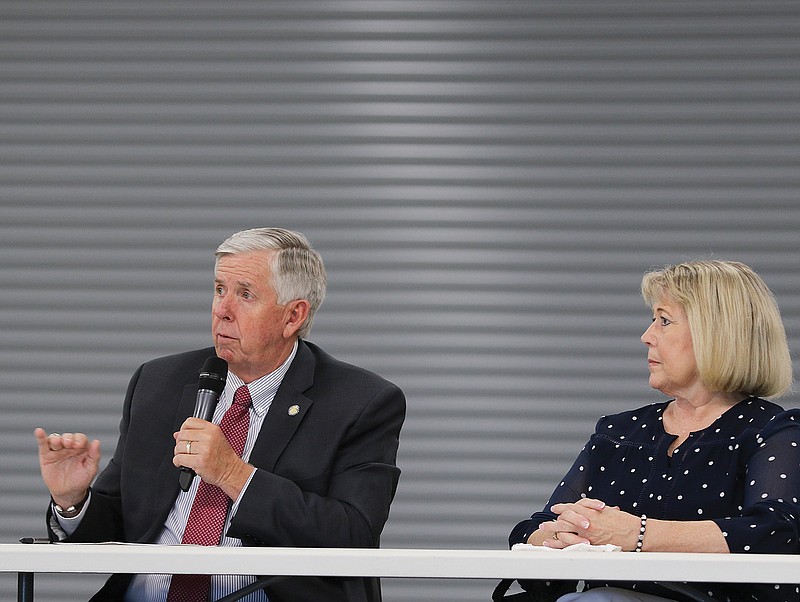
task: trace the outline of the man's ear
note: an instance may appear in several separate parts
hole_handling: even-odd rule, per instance
[[[285,338],[290,338],[296,335],[308,318],[310,305],[308,301],[304,299],[298,299],[288,303],[286,307],[286,320],[283,334]]]

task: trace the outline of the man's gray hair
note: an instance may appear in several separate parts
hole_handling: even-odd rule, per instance
[[[298,337],[305,338],[311,330],[315,313],[322,303],[326,294],[327,277],[323,261],[319,253],[313,249],[308,239],[302,233],[279,228],[254,228],[235,233],[222,243],[215,252],[217,264],[222,256],[257,251],[276,251],[271,255],[269,264],[272,280],[269,284],[276,294],[278,303],[282,305],[297,299],[306,299],[309,303],[309,311],[307,319],[298,332]]]

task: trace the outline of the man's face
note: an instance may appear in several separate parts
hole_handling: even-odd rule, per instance
[[[217,262],[212,309],[212,334],[217,355],[228,362],[231,371],[248,383],[276,369],[285,358],[293,345],[298,326],[292,320],[292,304],[278,305],[276,295],[271,286],[271,271],[268,263],[274,251],[257,251],[222,256]]]

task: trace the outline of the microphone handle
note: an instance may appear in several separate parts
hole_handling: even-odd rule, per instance
[[[180,487],[182,491],[187,492],[190,488],[193,480],[196,474],[191,468],[181,466],[180,468],[179,481]]]
[[[200,389],[197,394],[195,407],[193,415],[194,416],[210,422],[213,418],[214,412],[219,399],[220,393],[209,389]]]
[[[197,394],[195,408],[193,416],[211,422],[220,394],[221,393],[207,389],[200,389]],[[179,483],[182,491],[188,491],[196,474],[191,468],[180,466]]]

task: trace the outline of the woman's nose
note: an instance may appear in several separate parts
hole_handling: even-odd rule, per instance
[[[653,343],[652,329],[655,322],[653,322],[648,327],[643,333],[640,338],[641,342],[650,347]]]

